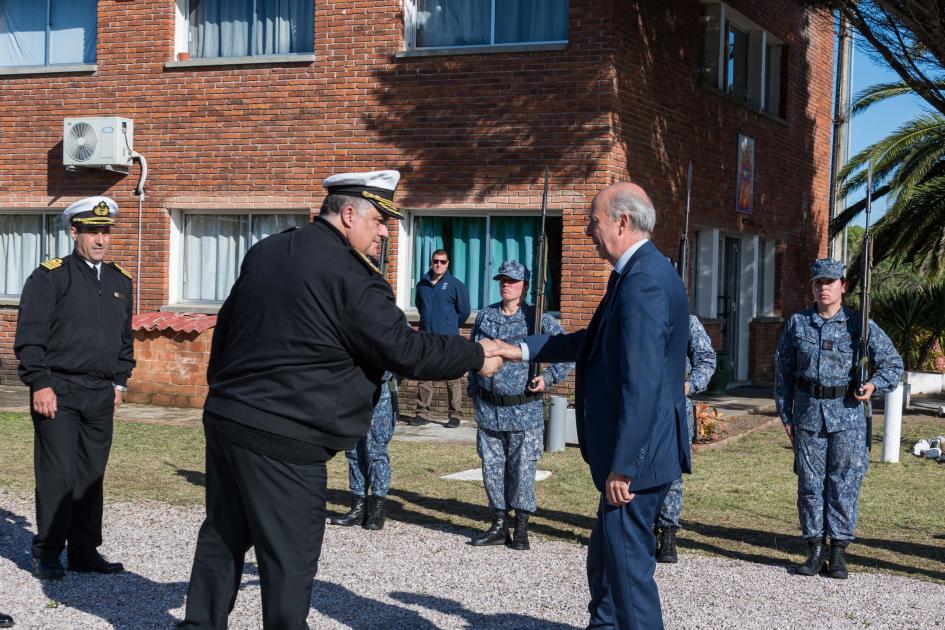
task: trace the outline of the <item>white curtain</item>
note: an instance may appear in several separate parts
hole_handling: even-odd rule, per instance
[[[63,257],[72,253],[74,245],[67,228],[60,219],[60,215],[46,215],[46,242],[43,254],[44,258]]]
[[[189,214],[184,216],[183,261],[183,277],[182,298],[186,301],[212,302],[225,300],[237,277],[241,263],[250,246],[267,237],[307,221],[307,215],[295,214],[220,215]]]
[[[41,261],[41,215],[22,215],[0,214],[0,262],[2,269],[0,276],[0,295],[11,296],[18,296],[21,292],[26,279]]]
[[[223,57],[284,54],[314,51],[314,0],[256,0],[254,17],[254,0],[196,0],[192,5],[190,20],[191,24],[191,36],[190,53],[195,57]]]
[[[45,0],[0,0],[0,66],[46,65],[46,30],[49,25],[49,64],[92,63],[96,60],[97,21],[97,0],[51,0],[48,14]]]
[[[417,0],[417,24],[416,43],[417,47],[429,47],[476,45],[490,44],[491,0]]]
[[[314,48],[314,0],[257,0],[257,18],[255,35],[256,43],[255,54],[266,55],[312,52]]]
[[[560,41],[567,41],[568,25],[568,0],[497,0],[495,4],[495,43],[514,43]]]

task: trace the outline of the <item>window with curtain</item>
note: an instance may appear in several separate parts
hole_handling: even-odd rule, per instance
[[[539,238],[540,218],[533,216],[486,215],[473,217],[421,216],[414,217],[414,242],[412,267],[411,306],[415,306],[415,285],[429,269],[432,253],[438,249],[445,249],[450,255],[449,272],[465,284],[469,292],[471,307],[476,310],[500,300],[498,282],[492,279],[502,262],[513,259],[522,262],[534,274],[535,261]],[[546,310],[558,310],[561,266],[562,217],[546,217],[546,229],[548,240],[548,273],[546,277]],[[534,303],[535,282],[533,276],[527,302]]]
[[[727,27],[726,40],[727,52],[725,68],[724,83],[726,92],[742,100],[748,100],[749,38],[748,33],[729,23]]]
[[[97,37],[97,0],[0,0],[0,66],[43,66],[69,64],[90,64],[95,62]]]
[[[277,55],[314,52],[314,0],[189,0],[188,11],[188,52],[192,58],[205,58]]]
[[[27,278],[43,260],[68,255],[72,250],[72,241],[65,226],[59,220],[59,214],[16,214],[0,213],[0,264],[3,268],[0,272],[0,296],[8,298],[19,296]]]
[[[298,225],[304,225],[308,220],[308,215],[300,213],[279,213],[211,214],[185,213],[182,218],[181,272],[181,286],[180,295],[183,302],[213,303],[225,300],[238,274],[243,258],[250,247],[268,236]]]
[[[562,43],[567,41],[568,29],[568,0],[415,0],[415,48],[472,46],[537,43]]]

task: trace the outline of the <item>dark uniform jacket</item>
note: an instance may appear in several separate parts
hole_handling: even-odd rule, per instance
[[[471,311],[468,290],[464,284],[448,272],[445,272],[438,282],[434,285],[428,270],[418,283],[416,289],[416,304],[420,317],[420,331],[447,334],[458,334],[460,326],[467,320]]]
[[[77,255],[73,254],[63,258],[45,261],[28,278],[21,294],[14,350],[19,362],[19,376],[34,391],[50,386],[52,376],[89,388],[101,388],[126,384],[135,364],[133,357],[132,310],[132,280],[121,268],[106,262],[101,263],[101,281],[96,276],[96,271]]]
[[[352,249],[343,234],[327,221],[317,219],[309,225],[266,238],[248,250],[239,277],[219,313],[208,368],[209,393],[205,411],[259,431],[338,450],[349,449],[368,431],[385,369],[416,379],[459,378],[467,369],[479,369],[484,362],[481,346],[460,337],[412,332],[396,303],[390,286],[364,256]]]

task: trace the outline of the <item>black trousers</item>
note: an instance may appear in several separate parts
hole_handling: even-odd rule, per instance
[[[50,560],[59,556],[68,540],[69,559],[86,563],[102,543],[103,479],[112,441],[115,392],[112,387],[89,389],[54,377],[53,387],[57,397],[57,413],[51,420],[32,411],[34,430],[34,460],[37,533],[33,538],[32,551],[34,557]]]
[[[306,621],[325,528],[326,463],[296,464],[261,455],[232,443],[217,431],[206,425],[206,519],[200,529],[188,591],[185,620],[180,627],[216,629],[226,629],[229,612],[233,609],[243,570],[245,553],[254,545],[259,570],[264,628],[291,630],[307,627]]]

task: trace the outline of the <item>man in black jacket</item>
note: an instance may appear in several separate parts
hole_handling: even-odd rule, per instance
[[[388,218],[402,218],[392,200],[399,177],[397,170],[334,175],[323,182],[328,192],[319,217],[306,226],[266,238],[248,251],[232,291],[219,312],[208,368],[209,392],[203,417],[207,441],[207,516],[199,534],[182,627],[224,628],[235,601],[247,549],[254,545],[260,577],[264,627],[290,630],[304,629],[325,526],[326,462],[337,452],[351,447],[368,432],[384,369],[416,379],[457,379],[467,368],[493,374],[502,362],[484,358],[483,346],[456,336],[422,334],[410,330],[388,284],[367,257],[378,257]]]
[[[132,329],[132,276],[115,263],[103,263],[118,205],[108,197],[89,197],[69,206],[63,213],[63,221],[70,224],[70,234],[75,243],[73,255],[44,261],[27,279],[21,295],[14,347],[21,380],[30,387],[32,419],[34,424],[37,530],[32,543],[33,572],[39,579],[59,579],[65,575],[59,557],[68,540],[68,559],[71,570],[83,572],[116,573],[124,569],[120,563],[107,562],[96,550],[102,543],[103,479],[111,445],[114,412],[119,406],[134,364]]]

